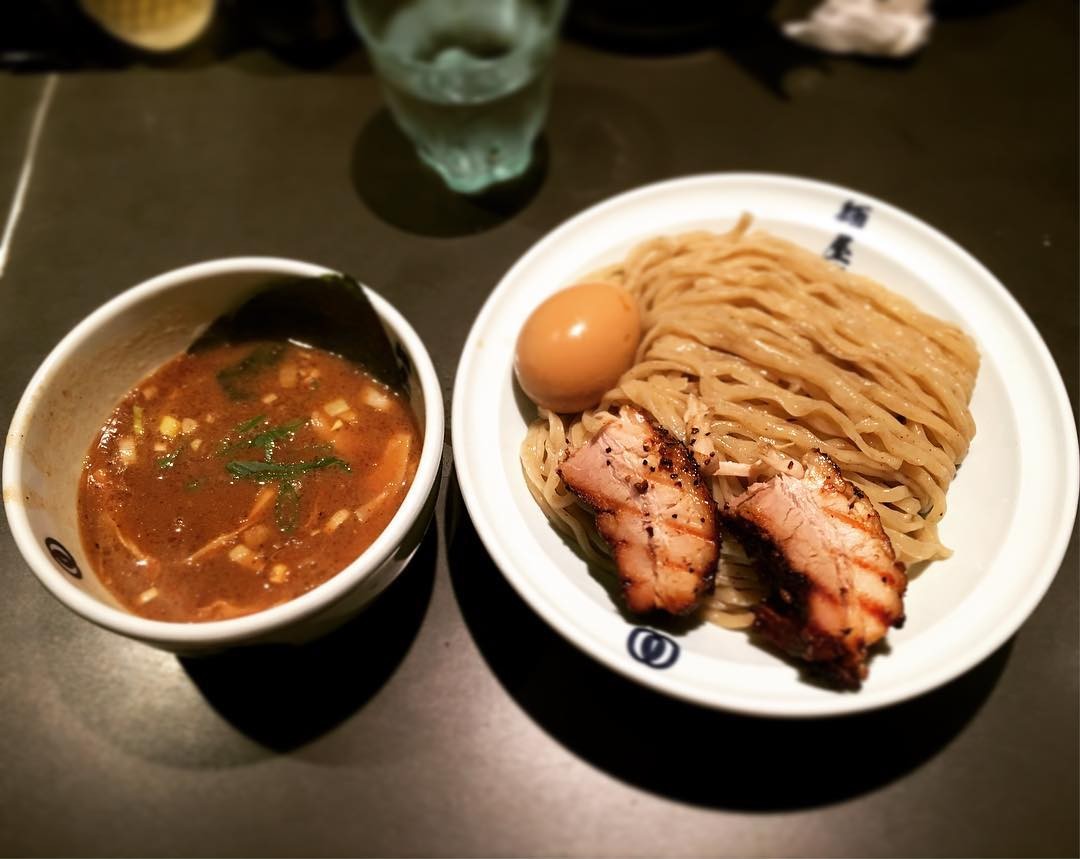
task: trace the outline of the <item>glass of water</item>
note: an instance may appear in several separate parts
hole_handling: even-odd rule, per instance
[[[551,61],[566,0],[348,0],[349,15],[367,46],[391,112],[424,161],[434,168],[455,192],[474,193],[523,174],[531,162],[534,141],[543,126],[549,97]]]

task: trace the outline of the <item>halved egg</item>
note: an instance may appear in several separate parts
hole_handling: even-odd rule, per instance
[[[585,282],[558,292],[539,305],[526,320],[517,340],[515,356],[515,373],[524,392],[538,405],[560,413],[578,412],[597,405],[602,397],[632,365],[641,335],[641,319],[636,301],[627,291],[611,282]]]

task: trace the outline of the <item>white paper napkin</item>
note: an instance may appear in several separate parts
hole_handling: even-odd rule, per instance
[[[926,43],[934,19],[928,10],[929,0],[824,0],[805,20],[788,22],[782,25],[785,35],[806,45],[837,54],[859,54],[871,56],[902,57],[912,54]]]

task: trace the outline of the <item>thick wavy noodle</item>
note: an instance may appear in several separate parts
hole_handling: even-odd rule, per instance
[[[637,246],[623,262],[588,276],[619,284],[637,297],[645,331],[634,363],[594,411],[564,417],[541,410],[522,444],[522,465],[534,497],[554,525],[576,541],[590,561],[610,567],[606,546],[593,527],[591,515],[577,504],[555,472],[565,453],[587,442],[617,403],[633,403],[644,409],[692,450],[720,506],[746,489],[747,479],[723,475],[724,463],[759,464],[771,449],[795,459],[814,447],[826,452],[873,502],[900,560],[908,565],[949,555],[938,538],[938,526],[946,510],[946,492],[976,430],[968,407],[980,361],[973,341],[957,327],[928,315],[875,282],[846,271],[789,242],[760,231],[749,232],[750,220],[746,215],[729,234],[698,232],[649,240]],[[756,577],[735,542],[726,538],[714,597],[706,609],[711,619],[726,626],[743,626],[753,619],[748,609],[760,596]]]

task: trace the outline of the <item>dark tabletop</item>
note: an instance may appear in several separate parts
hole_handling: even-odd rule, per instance
[[[510,589],[479,544],[447,466],[436,521],[413,564],[361,618],[313,646],[183,660],[101,631],[64,609],[37,583],[6,531],[0,538],[0,849],[4,854],[713,855],[1074,855],[1078,854],[1078,588],[1076,536],[1049,594],[1015,637],[970,673],[919,700],[860,717],[796,723],[739,718],[670,701],[610,674],[557,636]],[[74,324],[108,297],[156,273],[197,260],[240,254],[291,256],[349,271],[384,294],[412,321],[432,352],[447,398],[470,322],[501,275],[539,236],[586,206],[641,183],[703,171],[771,171],[836,182],[889,201],[936,226],[981,260],[1018,298],[1048,344],[1077,403],[1077,8],[1070,0],[988,4],[940,19],[928,48],[914,61],[890,62],[826,58],[753,35],[710,49],[642,55],[565,39],[560,48],[551,114],[534,173],[513,188],[475,201],[455,198],[419,167],[382,106],[377,84],[359,50],[321,71],[302,70],[254,49],[207,60],[59,73],[0,286],[0,413],[5,424],[38,362]],[[48,76],[0,76],[0,216],[6,216]]]

